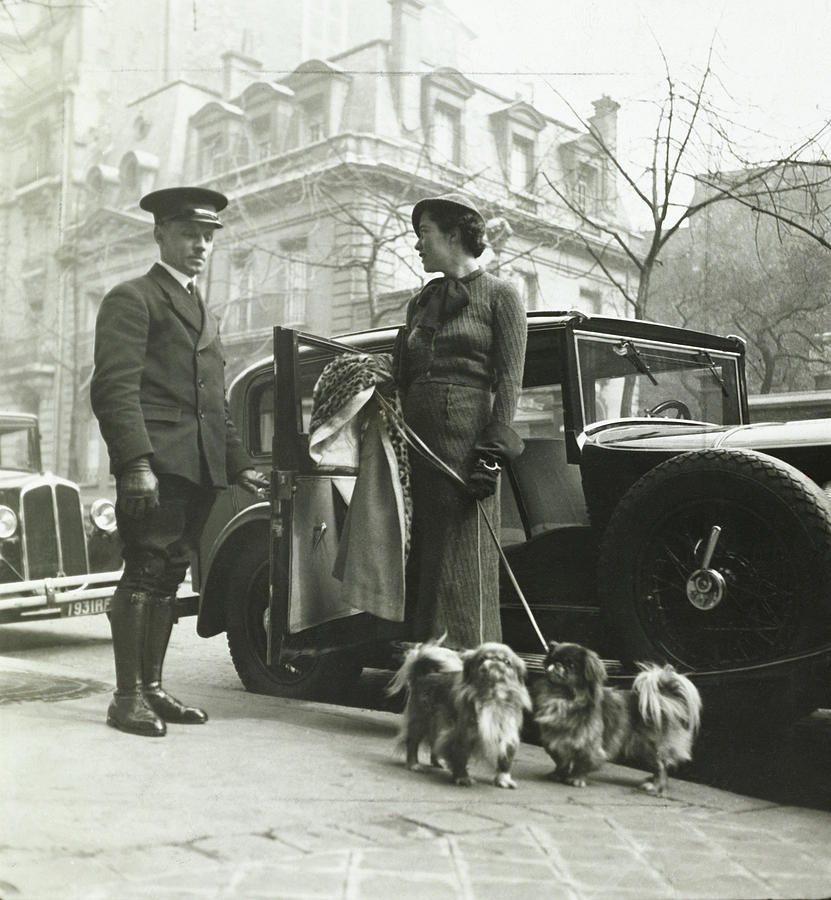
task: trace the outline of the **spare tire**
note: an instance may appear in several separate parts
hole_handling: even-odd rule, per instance
[[[748,450],[709,449],[681,454],[664,461],[639,479],[622,498],[605,531],[599,555],[599,585],[602,616],[611,641],[609,649],[624,660],[668,661],[688,671],[720,670],[758,664],[831,642],[831,508],[821,489],[796,468],[764,453]],[[709,564],[704,559],[709,539],[715,544]]]

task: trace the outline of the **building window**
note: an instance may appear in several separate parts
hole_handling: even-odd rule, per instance
[[[296,325],[305,323],[308,292],[309,272],[308,247],[306,238],[281,241],[280,248],[284,258],[281,274],[282,315],[280,320],[287,325]]]
[[[581,164],[578,169],[574,192],[574,203],[580,211],[588,215],[596,214],[601,200],[599,188],[600,182],[597,169],[593,165]]]
[[[442,161],[460,165],[461,161],[461,111],[457,108],[438,101],[435,106],[433,114],[432,133],[432,144]]]
[[[535,165],[534,142],[527,138],[513,134],[511,143],[510,168],[510,185],[514,191],[533,192],[535,177]]]
[[[597,314],[601,313],[602,301],[601,295],[598,290],[590,288],[580,287],[579,291],[580,301],[580,311],[590,314]]]
[[[205,177],[221,170],[225,161],[224,156],[225,142],[223,133],[217,132],[199,135],[199,144],[198,167],[199,177]]]
[[[270,113],[265,113],[257,116],[251,119],[249,125],[252,137],[252,142],[254,150],[254,157],[257,159],[263,159],[268,157],[274,155],[274,149],[272,143],[272,118]]]
[[[323,140],[328,136],[328,132],[325,114],[324,97],[319,94],[302,103],[304,143],[312,143]]]
[[[537,308],[538,300],[538,281],[537,274],[532,271],[524,271],[518,270],[516,273],[516,286],[521,299],[526,310],[533,310]]]

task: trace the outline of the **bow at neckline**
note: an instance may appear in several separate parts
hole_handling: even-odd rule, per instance
[[[459,279],[450,275],[429,281],[422,289],[418,299],[418,306],[422,308],[422,313],[419,317],[419,324],[424,327],[437,328],[448,319],[453,317],[470,303],[470,295],[464,281],[469,280],[469,275]]]

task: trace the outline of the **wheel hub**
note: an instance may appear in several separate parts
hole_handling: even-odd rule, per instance
[[[698,569],[689,576],[686,583],[686,594],[689,601],[695,608],[705,611],[715,608],[722,600],[725,592],[726,582],[720,572],[712,569]]]

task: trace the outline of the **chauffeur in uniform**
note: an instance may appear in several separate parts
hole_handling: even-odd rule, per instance
[[[123,544],[124,572],[112,600],[110,614],[117,687],[107,715],[107,724],[123,731],[146,736],[164,736],[167,723],[203,724],[208,716],[200,709],[184,705],[161,687],[162,666],[175,617],[174,599],[218,490],[233,482],[261,494],[269,482],[255,471],[233,425],[225,398],[224,363],[216,319],[204,306],[194,279],[205,268],[227,199],[219,192],[193,187],[175,187],[152,192],[141,199],[140,207],[154,215],[154,235],[161,259],[144,275],[116,286],[104,297],[97,317],[91,399],[116,479],[116,516]]]

